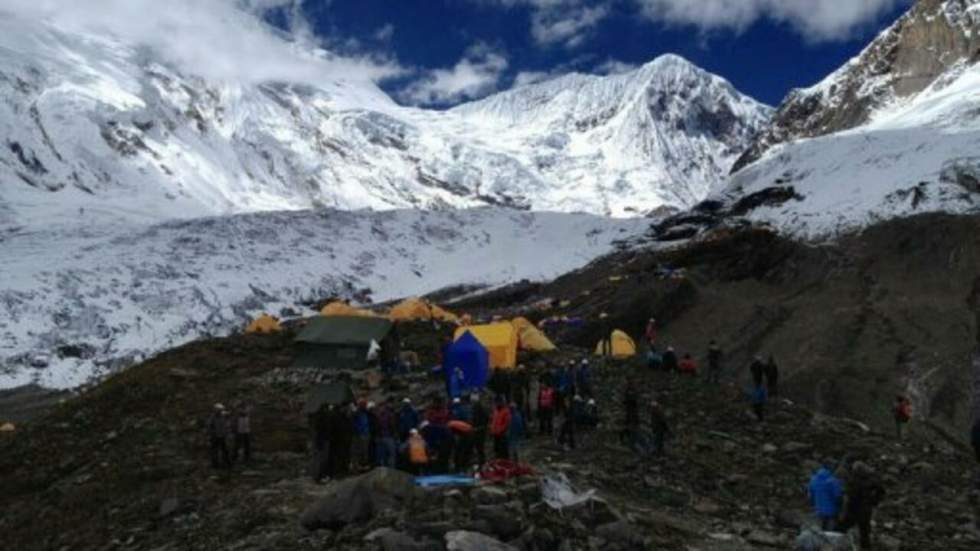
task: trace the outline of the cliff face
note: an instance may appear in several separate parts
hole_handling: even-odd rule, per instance
[[[820,136],[857,127],[870,121],[876,110],[912,97],[930,88],[941,88],[980,59],[980,0],[922,0],[875,40],[857,57],[814,87],[792,91],[776,111],[769,129],[763,132],[733,166],[733,173],[756,161],[773,146],[797,139]]]

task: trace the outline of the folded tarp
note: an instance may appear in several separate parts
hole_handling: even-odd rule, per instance
[[[415,485],[423,487],[452,486],[466,486],[475,485],[477,480],[472,477],[460,475],[433,475],[431,476],[423,476],[415,478]]]

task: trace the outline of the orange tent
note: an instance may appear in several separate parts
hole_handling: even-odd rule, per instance
[[[355,308],[344,302],[340,301],[334,301],[323,307],[320,311],[321,315],[330,317],[339,316],[373,317],[377,315],[369,310]]]
[[[389,313],[389,318],[393,321],[406,321],[419,320],[426,321],[434,319],[440,321],[455,322],[459,319],[456,315],[434,304],[432,304],[420,298],[415,297],[409,298],[394,306]]]
[[[264,314],[251,322],[245,329],[245,333],[272,333],[279,332],[281,328],[279,321],[268,314]]]

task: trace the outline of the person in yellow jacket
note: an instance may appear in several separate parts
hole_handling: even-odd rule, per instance
[[[420,434],[418,430],[413,428],[409,431],[409,436],[405,444],[409,467],[412,474],[419,475],[423,475],[429,461],[427,445],[424,439]]]

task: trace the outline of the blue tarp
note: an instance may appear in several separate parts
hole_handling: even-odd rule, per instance
[[[447,349],[443,358],[443,370],[446,375],[448,388],[458,390],[480,388],[484,387],[489,377],[489,355],[487,349],[467,330],[451,345]],[[463,374],[462,381],[457,380],[456,368],[460,368]]]
[[[454,475],[435,475],[431,476],[415,477],[415,485],[423,487],[462,485],[464,486],[476,484],[476,479],[470,476]]]

